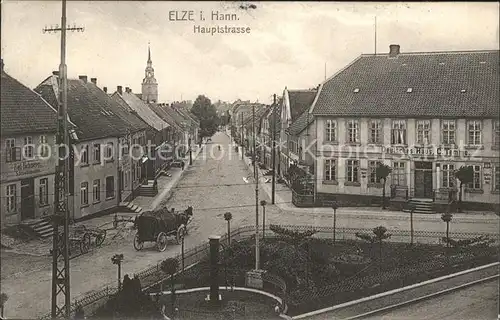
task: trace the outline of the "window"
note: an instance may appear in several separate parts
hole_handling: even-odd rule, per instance
[[[455,168],[456,167],[452,164],[444,164],[441,166],[442,172],[442,187],[445,188],[455,188],[456,184],[456,180],[454,172]]]
[[[24,157],[28,159],[28,160],[33,158],[34,154],[34,150],[33,141],[32,137],[25,137],[24,140],[24,144],[23,148],[24,152]]]
[[[392,185],[401,186],[406,186],[407,184],[406,173],[405,166],[405,162],[394,162],[391,177],[392,175]]]
[[[81,185],[80,192],[81,202],[81,206],[89,205],[88,204],[88,182],[82,182]]]
[[[370,120],[369,125],[369,143],[376,144],[381,144],[382,142],[382,121],[380,120]]]
[[[48,205],[48,178],[41,178],[39,182],[39,204],[40,206],[44,206]]]
[[[378,165],[381,163],[377,161],[369,161],[368,164],[368,171],[369,183],[379,183],[379,180],[378,182],[376,172]]]
[[[493,147],[500,149],[500,121],[496,120],[494,121],[493,122]]]
[[[471,145],[480,145],[481,143],[481,121],[475,120],[471,121],[468,121],[467,125],[468,135],[468,144]]]
[[[347,120],[346,126],[347,128],[347,142],[350,143],[355,143],[359,142],[359,124],[358,120]]]
[[[100,194],[100,179],[97,179],[93,181],[93,202],[95,203],[100,202],[101,199]]]
[[[336,141],[336,121],[334,120],[326,120],[326,127],[325,140],[331,142]]]
[[[406,121],[404,120],[393,120],[392,123],[392,127],[391,144],[406,144]]]
[[[482,187],[482,177],[481,166],[479,165],[473,165],[473,179],[472,183],[468,184],[468,189],[476,190],[480,190]]]
[[[431,124],[430,120],[419,120],[416,125],[417,127],[417,134],[416,141],[417,139],[417,144],[421,144],[426,145],[430,143],[430,140]]]
[[[123,142],[122,149],[123,155],[128,155],[129,153],[129,144],[128,140],[124,140]],[[169,141],[168,138],[167,141]]]
[[[88,164],[89,159],[88,154],[89,147],[88,145],[84,145],[81,149],[81,165],[85,165]]]
[[[114,185],[114,177],[112,176],[108,176],[110,177],[106,177],[106,198],[109,199],[114,197],[115,190]]]
[[[106,155],[106,161],[113,161],[113,156],[114,152],[113,143],[111,142],[109,142],[106,147],[106,152],[105,157]]]
[[[455,143],[455,132],[456,128],[455,121],[453,120],[443,120],[442,123],[442,143],[446,145],[454,145]]]
[[[49,154],[49,147],[47,141],[47,136],[43,135],[41,135],[40,138],[40,143],[41,147],[40,152],[40,156],[46,158]]]
[[[359,182],[359,161],[357,160],[347,160],[347,182],[355,182],[355,183]]]
[[[7,207],[7,211],[8,213],[12,213],[16,212],[16,184],[6,185],[6,196],[7,204],[6,202]]]
[[[11,162],[20,161],[21,159],[21,148],[16,148],[15,145],[15,139],[13,138],[7,138],[6,141],[6,162]]]
[[[326,159],[325,161],[325,165],[324,169],[325,171],[325,175],[324,180],[329,181],[336,181],[336,160],[334,159]]]
[[[93,153],[94,157],[93,159],[94,163],[100,163],[101,161],[101,148],[100,144],[94,144],[94,149]]]
[[[494,169],[493,176],[493,191],[500,192],[500,166],[496,165],[498,166],[494,166],[493,171]]]

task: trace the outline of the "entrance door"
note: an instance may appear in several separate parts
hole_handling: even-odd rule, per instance
[[[31,219],[35,218],[35,206],[34,183],[34,179],[34,178],[21,180],[21,220]]]
[[[414,190],[415,190],[414,197],[417,198],[432,198],[432,194],[433,190],[432,185],[432,162],[415,162],[415,167]]]

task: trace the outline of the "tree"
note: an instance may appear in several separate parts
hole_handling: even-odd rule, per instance
[[[450,212],[446,212],[442,214],[441,218],[446,224],[446,242],[448,248],[450,242],[449,233],[449,223],[450,223],[452,219],[452,215]]]
[[[458,208],[460,213],[462,210],[462,200],[463,186],[464,184],[468,184],[473,182],[474,173],[473,168],[472,166],[462,166],[457,170],[455,172],[455,177],[460,180],[459,191],[459,204]]]
[[[215,106],[211,103],[210,99],[203,95],[199,95],[192,106],[191,111],[200,121],[200,138],[209,137],[213,135],[217,130],[219,124],[219,120]]]
[[[172,310],[172,314],[174,313],[175,303],[175,274],[178,270],[179,266],[179,263],[177,259],[173,258],[166,258],[161,264],[161,270],[166,274],[170,276],[171,282],[171,292]]]
[[[391,234],[388,234],[386,228],[382,226],[378,226],[373,229],[373,232],[375,236],[376,241],[380,242],[379,243],[379,253],[380,261],[382,261],[382,244],[383,240],[387,239],[391,237]]]
[[[8,295],[4,293],[1,293],[0,296],[0,303],[1,313],[1,317],[4,318],[4,311],[5,303],[6,303],[8,299]]]
[[[376,168],[376,177],[377,181],[383,181],[382,198],[382,208],[386,210],[385,191],[385,187],[387,178],[391,172],[393,170],[387,165],[379,162],[377,167]]]
[[[230,221],[232,220],[232,216],[231,212],[228,212],[224,213],[224,218],[227,222],[228,238],[228,245],[231,245],[230,232]]]

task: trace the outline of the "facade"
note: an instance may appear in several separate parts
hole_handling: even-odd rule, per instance
[[[421,198],[447,202],[457,199],[459,182],[453,172],[462,166],[474,166],[474,181],[463,188],[462,198],[466,206],[476,207],[499,208],[500,180],[499,148],[500,144],[499,103],[500,82],[499,77],[499,51],[438,52],[434,53],[400,53],[399,46],[391,45],[389,54],[362,55],[349,65],[321,85],[318,95],[310,110],[316,124],[316,179],[316,200],[334,198],[347,202],[373,202],[380,198],[382,185],[376,180],[375,171],[378,161],[392,167],[392,172],[387,182],[391,197],[404,199]]]
[[[280,164],[278,173],[283,177],[287,176],[288,168],[293,164],[298,164],[299,160],[299,155],[303,152],[299,151],[299,147],[301,147],[305,150],[299,142],[296,136],[298,128],[302,133],[304,122],[308,121],[307,116],[303,113],[310,108],[316,97],[317,93],[317,89],[290,90],[285,87],[281,101],[281,110],[280,117],[281,127],[279,137],[280,135],[280,148],[279,152]],[[291,136],[288,132],[288,128],[294,124],[302,116],[300,123],[295,124],[294,132]],[[314,119],[311,115],[310,120]]]
[[[261,163],[267,168],[272,169],[273,167],[272,159],[273,147],[273,138],[275,141],[275,147],[278,151],[279,143],[279,137],[281,128],[280,115],[281,108],[280,108],[278,103],[276,106],[272,106],[268,107],[261,117],[259,136],[260,155]],[[276,164],[276,168],[278,168],[279,158],[279,154],[277,150],[276,152],[275,158]],[[277,173],[279,171],[276,169]]]
[[[72,139],[73,155],[70,176],[70,209],[73,220],[104,211],[112,210],[117,207],[121,200],[123,185],[121,179],[123,170],[127,170],[131,164],[129,157],[121,159],[119,142],[127,139],[134,130],[129,121],[125,120],[120,107],[104,91],[97,87],[97,79],[93,78],[87,82],[87,76],[79,76],[79,79],[68,79],[68,113],[71,120],[76,126]],[[53,105],[57,105],[58,79],[58,72],[54,72],[35,89],[44,99]]]
[[[54,210],[54,176],[56,165],[57,155],[53,153],[55,149],[55,139],[57,119],[57,112],[53,107],[33,91],[4,72],[2,59],[1,84],[1,99],[0,110],[1,132],[0,140],[1,146],[1,171],[0,186],[2,199],[1,204],[1,228],[28,220],[38,218],[53,214]]]
[[[142,83],[142,92],[141,96],[142,100],[146,103],[154,103],[158,102],[158,84],[155,78],[154,73],[154,69],[152,65],[151,54],[150,48],[148,46],[148,56],[147,65],[145,69],[145,76]]]

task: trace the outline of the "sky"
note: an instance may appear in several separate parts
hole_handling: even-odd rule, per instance
[[[257,8],[244,10],[238,7],[249,2],[91,1],[67,1],[67,24],[85,27],[85,32],[69,32],[67,38],[67,56],[68,76],[75,79],[79,74],[97,78],[98,86],[108,88],[108,92],[116,92],[116,86],[130,87],[134,93],[140,93],[149,43],[159,91],[159,101],[194,100],[201,93],[213,100],[231,101],[238,99],[269,103],[274,93],[281,94],[284,89],[305,89],[315,87],[327,78],[362,54],[383,53],[387,53],[390,44],[399,44],[402,52],[415,52],[499,49],[499,2],[392,3],[376,2],[252,2]],[[61,1],[25,1],[3,0],[1,16],[1,53],[6,72],[32,89],[58,68],[60,61],[60,33],[43,33],[42,28],[61,23]],[[196,25],[205,27],[218,26],[250,27],[250,34],[201,34],[193,32]],[[211,12],[236,13],[238,21],[210,21]],[[180,18],[188,10],[194,11],[195,21],[175,21],[170,11],[177,11]],[[205,22],[199,19],[200,10],[204,12]],[[377,36],[375,41],[375,17],[377,17]]]

